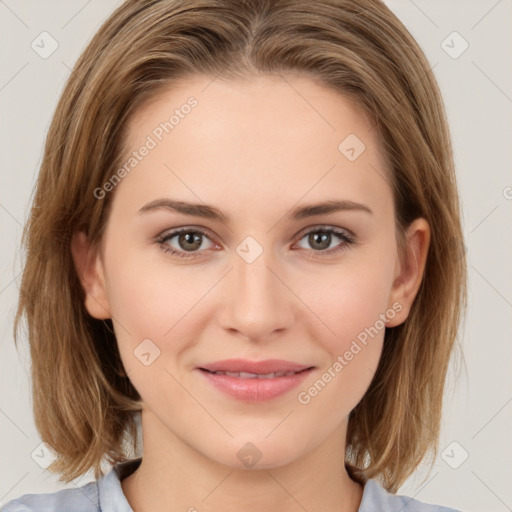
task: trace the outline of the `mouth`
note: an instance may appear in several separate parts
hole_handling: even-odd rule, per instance
[[[224,360],[196,368],[214,388],[235,399],[247,402],[259,402],[273,399],[285,394],[301,383],[316,367],[280,360],[251,361],[243,360]]]
[[[250,375],[266,375],[276,374],[297,373],[301,371],[313,367],[310,365],[297,363],[289,361],[277,359],[270,359],[258,361],[254,361],[243,359],[228,359],[206,364],[198,368],[211,372],[237,373],[240,374],[249,374],[246,378],[251,378]]]
[[[277,372],[261,374],[246,372],[215,371],[210,371],[203,368],[199,369],[215,375],[225,375],[231,377],[246,379],[269,379],[281,377],[287,377],[295,375],[313,368],[311,367],[296,372],[292,371],[284,372]]]

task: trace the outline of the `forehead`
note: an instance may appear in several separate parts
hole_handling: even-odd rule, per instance
[[[128,142],[136,143],[142,133],[158,132],[158,126],[170,121],[173,139],[177,142],[184,136],[189,140],[193,129],[197,139],[193,142],[205,145],[211,142],[217,143],[221,140],[225,143],[251,140],[268,144],[272,141],[285,142],[301,139],[310,139],[317,145],[321,138],[326,147],[352,133],[370,145],[378,142],[370,120],[366,113],[346,96],[302,74],[284,74],[280,75],[260,75],[242,80],[227,80],[219,77],[193,76],[158,92],[137,111],[130,121],[128,127]],[[195,105],[192,109],[189,105],[192,97]],[[294,154],[301,151],[300,146],[295,148]],[[224,135],[229,135],[229,140],[222,139]],[[171,132],[164,131],[163,138]]]
[[[280,200],[295,203],[306,193],[312,201],[319,194],[325,196],[326,191],[339,190],[339,194],[356,196],[382,194],[385,187],[390,192],[385,179],[386,171],[376,131],[363,111],[345,96],[304,76],[288,74],[275,76],[264,75],[244,80],[230,80],[201,76],[192,77],[161,92],[140,108],[130,121],[127,132],[125,162],[131,154],[151,140],[151,149],[125,181],[130,181],[139,194],[147,192],[147,200],[152,200],[155,193],[169,191],[170,196],[177,186],[188,195],[197,191],[195,199],[208,192],[208,202],[227,202],[227,198],[241,206],[257,196],[260,200]]]

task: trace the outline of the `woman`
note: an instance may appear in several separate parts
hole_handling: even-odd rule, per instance
[[[49,131],[31,217],[26,229],[27,256],[17,317],[27,316],[31,349],[35,421],[42,439],[57,455],[50,469],[69,481],[94,468],[97,481],[75,489],[44,495],[26,495],[6,505],[5,510],[281,510],[451,510],[393,494],[429,452],[436,452],[445,375],[465,302],[466,278],[458,200],[448,128],[438,88],[423,53],[402,24],[381,1],[215,1],[128,0],[102,26],[80,58],[63,93]],[[140,416],[144,450],[135,442]],[[105,476],[99,468],[102,460],[115,465]],[[137,458],[127,456],[131,444]]]

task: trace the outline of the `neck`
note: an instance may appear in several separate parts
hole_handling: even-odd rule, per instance
[[[278,509],[282,512],[305,510],[309,512],[357,512],[361,502],[363,489],[361,485],[350,478],[343,463],[345,448],[346,422],[332,433],[324,442],[310,453],[302,455],[289,464],[265,469],[240,469],[221,464],[205,456],[184,443],[167,429],[148,411],[143,410],[142,423],[144,454],[141,464],[136,471],[121,481],[123,491],[134,512],[151,510],[152,512],[187,511],[215,512],[221,510],[227,512],[238,511],[242,508],[249,509],[253,512],[265,512]]]

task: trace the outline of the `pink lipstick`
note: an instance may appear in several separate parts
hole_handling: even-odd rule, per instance
[[[272,359],[260,361],[252,361],[240,359],[230,359],[203,365],[198,368],[212,386],[239,400],[254,402],[269,400],[284,394],[300,384],[311,372],[314,367],[282,360]]]

